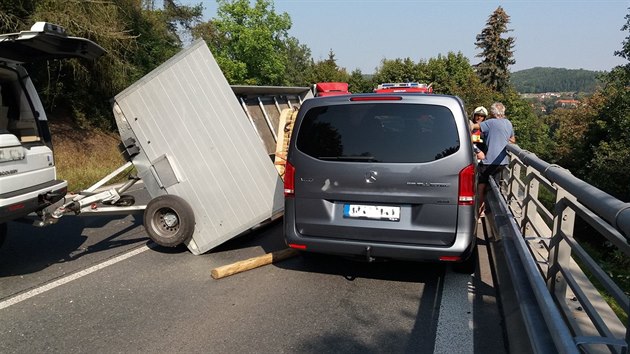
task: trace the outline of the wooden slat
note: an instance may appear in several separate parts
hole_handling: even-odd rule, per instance
[[[280,176],[284,179],[284,175],[289,143],[293,127],[293,123],[297,115],[297,110],[289,108],[283,110],[280,116],[277,135],[278,137],[276,145],[276,148],[274,164]]]

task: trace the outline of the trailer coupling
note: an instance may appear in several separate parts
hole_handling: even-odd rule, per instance
[[[39,214],[40,219],[34,222],[34,226],[41,227],[56,223],[63,216],[69,214],[80,215],[93,214],[104,215],[121,215],[139,213],[143,212],[146,206],[134,206],[135,200],[134,196],[122,194],[141,179],[136,176],[131,176],[127,182],[110,188],[100,188],[108,182],[132,166],[132,162],[128,162],[123,165],[87,189],[72,196],[66,196],[66,200],[71,197],[71,200],[58,207],[51,213],[42,210]],[[46,195],[42,196],[45,200]]]

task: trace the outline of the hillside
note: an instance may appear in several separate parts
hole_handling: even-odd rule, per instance
[[[590,93],[594,92],[599,82],[597,77],[604,72],[598,71],[592,71],[581,69],[547,68],[538,67],[523,70],[511,73],[511,81],[518,92],[523,93],[565,92],[581,92]]]
[[[105,132],[94,129],[82,129],[66,120],[51,119],[50,128],[55,150],[55,161],[57,168],[58,178],[67,180],[69,184],[69,191],[78,191],[87,188],[125,163],[118,149],[119,139],[117,134]]]

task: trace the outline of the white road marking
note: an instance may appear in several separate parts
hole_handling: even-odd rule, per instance
[[[451,353],[474,353],[473,318],[473,288],[471,275],[467,274],[460,274],[450,271],[446,271],[444,278],[444,283],[437,327],[434,351],[434,354]]]
[[[82,277],[129,258],[148,250],[152,247],[144,245],[143,246],[121,255],[73,274],[36,288],[8,299],[0,302],[0,310],[16,304],[48,291]]]

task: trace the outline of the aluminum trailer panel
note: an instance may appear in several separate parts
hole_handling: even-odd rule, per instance
[[[251,228],[283,210],[283,188],[281,180],[257,133],[254,129],[204,41],[199,40],[114,97],[114,113],[122,141],[128,143],[131,137],[140,151],[131,159],[152,198],[166,194],[172,194],[183,198],[193,209],[196,224],[193,236],[186,244],[193,254],[201,254]]]

